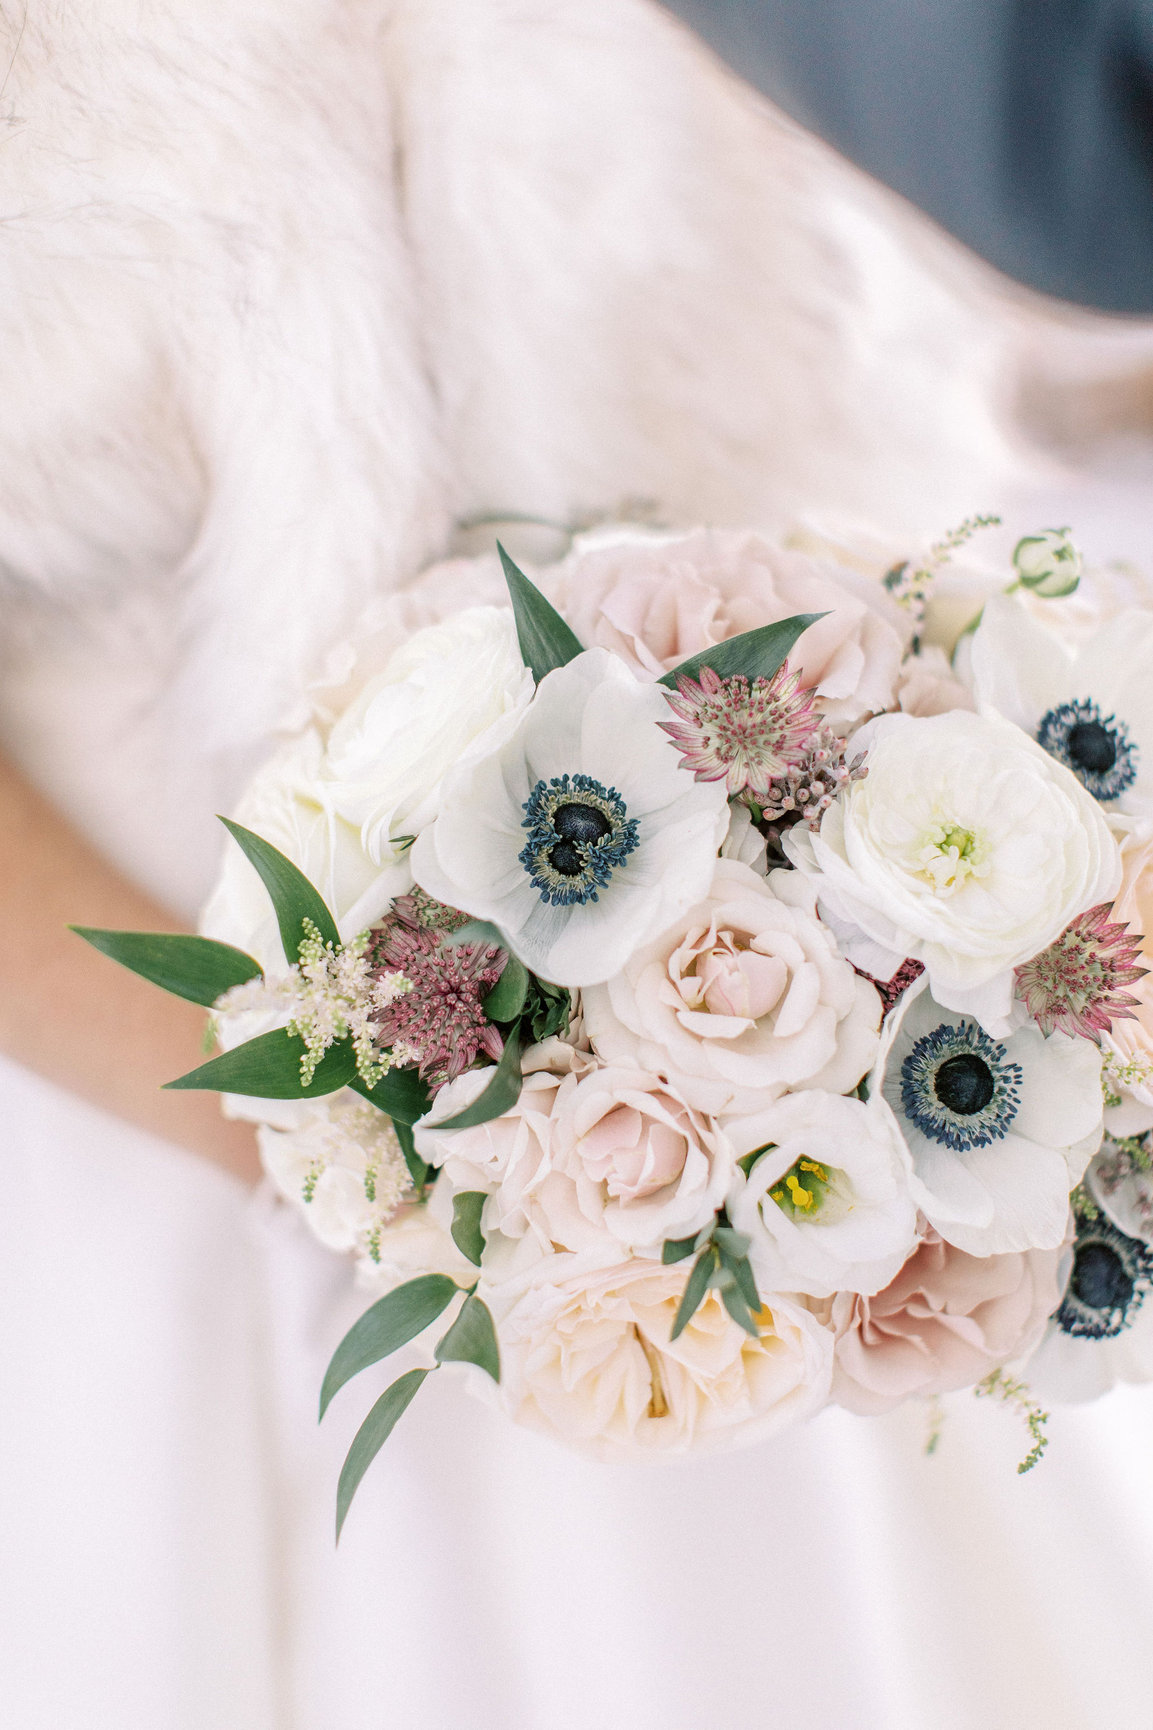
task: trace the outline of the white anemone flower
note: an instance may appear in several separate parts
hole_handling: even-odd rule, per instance
[[[1074,1403],[1095,1399],[1119,1382],[1137,1383],[1153,1381],[1153,1251],[1143,1238],[1130,1236],[1098,1207],[1076,1208],[1074,1241],[1068,1253],[1062,1299],[1034,1356],[1029,1360],[1027,1373],[1031,1389],[1043,1400]]]
[[[976,1021],[938,1005],[922,977],[908,990],[886,1026],[879,1061],[870,1080],[870,1094],[880,1093],[893,1111],[913,1157],[912,1198],[944,1240],[975,1256],[1060,1247],[1068,1230],[1069,1192],[1080,1180],[1102,1137],[1101,1051],[1092,1041],[1055,1033],[1046,1038],[1031,1020],[999,1040],[990,1036]]]
[[[440,814],[411,849],[414,878],[428,894],[498,926],[509,947],[534,973],[571,988],[601,982],[615,974],[637,948],[706,894],[729,820],[724,783],[698,782],[682,768],[659,724],[669,712],[661,686],[639,682],[620,659],[600,649],[587,651],[545,677],[510,737],[489,755],[449,775],[444,785]]]
[[[763,1148],[745,1180],[735,1183],[727,1204],[732,1225],[751,1236],[750,1258],[759,1286],[824,1298],[842,1290],[873,1296],[893,1279],[917,1243],[917,1211],[910,1192],[911,1160],[891,1111],[881,1098],[864,1102],[813,1088],[784,1096],[753,1117],[727,1120],[724,1128],[739,1157]]]
[[[971,674],[975,701],[981,713],[998,715],[1020,727],[1078,778],[1109,815],[1149,816],[1153,808],[1153,612],[1129,608],[1105,624],[1074,651],[1068,648],[1017,600],[1000,595],[987,604],[972,647]]]
[[[1050,945],[1079,913],[1113,898],[1121,882],[1120,852],[1098,805],[1071,771],[1006,720],[956,711],[923,719],[891,713],[869,723],[854,736],[853,749],[867,751],[868,774],[837,799],[814,834],[797,826],[786,835],[785,847],[796,866],[816,878],[820,909],[849,960],[875,978],[889,979],[907,956],[924,964],[937,1002],[978,1019],[992,1033],[1008,1032],[1016,968]]]

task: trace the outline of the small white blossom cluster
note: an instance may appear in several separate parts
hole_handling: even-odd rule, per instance
[[[464,969],[443,963],[457,941],[513,970],[467,1003],[471,1044],[455,1069],[419,1073],[432,1092],[405,1158],[381,1113],[350,1094],[269,1109],[262,1142],[271,1171],[329,1244],[352,1252],[378,1288],[437,1271],[476,1291],[496,1319],[504,1407],[515,1418],[607,1459],[744,1443],[807,1417],[831,1400],[862,1413],[968,1386],[1008,1396],[1029,1416],[1035,1461],[1044,1442],[1020,1370],[1046,1399],[1153,1375],[1153,1136],[1153,594],[1119,612],[1061,530],[1023,537],[999,581],[974,583],[973,621],[934,614],[937,573],[985,519],[932,548],[862,571],[741,534],[600,535],[538,581],[580,647],[532,677],[508,606],[437,607],[438,572],[420,585],[433,621],[400,642],[255,783],[242,812],[326,889],[342,930],[385,920],[426,966],[419,986],[447,1037],[465,1024]],[[365,938],[330,948],[313,929],[287,977],[230,992],[220,1011],[273,1010],[305,1041],[304,1081],[336,1040],[351,1039],[364,1082],[421,1061],[403,1042],[380,1050],[380,1015],[410,983],[371,964]],[[740,667],[719,653],[737,637],[802,613],[821,615],[793,640],[784,665]],[[228,880],[213,902],[210,934],[255,947],[255,917]],[[491,564],[477,562],[476,595],[493,599]]]

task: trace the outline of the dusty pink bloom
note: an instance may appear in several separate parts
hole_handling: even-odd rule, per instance
[[[770,821],[786,823],[801,820],[811,827],[817,826],[834,799],[854,781],[865,778],[868,772],[863,752],[846,759],[847,740],[837,737],[828,726],[822,726],[814,735],[797,761],[772,780],[762,802],[763,816]]]
[[[411,990],[382,1009],[373,1019],[375,1042],[382,1050],[400,1046],[414,1053],[421,1077],[439,1086],[463,1073],[481,1052],[498,1061],[503,1050],[502,1036],[485,1015],[482,1002],[500,977],[508,958],[505,950],[481,943],[448,944],[440,931],[414,927],[393,916],[374,931],[370,957],[372,973],[386,975],[400,970],[411,983]]]
[[[660,723],[683,754],[683,767],[692,771],[698,781],[724,781],[730,797],[748,789],[757,799],[764,800],[773,781],[798,762],[820,724],[810,691],[801,689],[798,675],[789,672],[787,660],[772,678],[721,677],[709,666],[702,667],[699,681],[679,675],[676,692],[667,693],[670,705],[680,720]]]
[[[876,581],[855,570],[780,547],[753,533],[704,530],[676,537],[630,534],[576,551],[548,575],[548,592],[584,645],[606,647],[626,660],[642,677],[657,678],[691,656],[737,634],[806,611],[827,615],[803,633],[791,654],[792,665],[828,717],[839,724],[891,706],[902,655],[913,624]]]
[[[1142,979],[1148,970],[1140,964],[1142,936],[1129,933],[1124,923],[1110,922],[1111,906],[1105,902],[1079,915],[1045,951],[1015,970],[1019,996],[1046,1036],[1057,1030],[1074,1037],[1096,1038],[1110,1030],[1114,1020],[1131,1019],[1139,1000],[1120,988]]]
[[[839,1292],[832,1300],[828,1322],[837,1336],[832,1398],[847,1409],[864,1414],[882,1413],[912,1396],[938,1393],[975,1384],[1000,1364],[1030,1350],[1061,1298],[1063,1248],[974,1257],[946,1243],[930,1231],[886,1289],[871,1297]]]

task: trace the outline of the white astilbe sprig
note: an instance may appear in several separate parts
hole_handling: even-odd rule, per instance
[[[233,988],[216,1001],[216,1012],[227,1015],[249,1010],[288,1012],[286,1031],[299,1036],[306,1046],[301,1059],[301,1083],[308,1087],[325,1052],[340,1039],[351,1038],[358,1074],[367,1086],[374,1086],[404,1053],[380,1051],[373,1043],[373,1017],[412,989],[410,980],[400,971],[374,975],[366,957],[370,935],[365,931],[342,946],[325,942],[315,924],[306,917],[298,962],[278,979],[256,978]]]

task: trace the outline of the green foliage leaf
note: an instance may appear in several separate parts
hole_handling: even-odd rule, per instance
[[[500,1023],[511,1023],[520,1016],[525,1006],[529,982],[528,971],[516,957],[509,952],[508,959],[499,979],[485,998],[483,1008],[490,1021]]]
[[[476,1266],[480,1266],[485,1245],[485,1239],[481,1227],[481,1217],[485,1203],[488,1198],[486,1192],[476,1191],[459,1192],[454,1198],[451,1235],[454,1242],[463,1255]]]
[[[336,1538],[338,1543],[353,1498],[368,1468],[430,1372],[426,1369],[414,1369],[401,1376],[377,1400],[355,1436],[341,1471],[337,1493]]]
[[[680,1240],[666,1240],[663,1245],[662,1252],[662,1262],[667,1265],[675,1263],[692,1255],[697,1247],[696,1234]]]
[[[804,631],[824,617],[825,612],[796,615],[727,639],[689,658],[662,676],[659,682],[675,691],[678,677],[697,679],[703,666],[711,667],[722,679],[741,674],[750,680],[758,677],[769,679],[777,672]]]
[[[435,1348],[436,1362],[460,1361],[475,1364],[487,1372],[496,1383],[500,1382],[500,1367],[499,1350],[493,1319],[486,1305],[474,1295],[470,1293],[450,1328]]]
[[[221,995],[233,987],[261,975],[262,969],[252,957],[229,945],[197,936],[109,930],[72,925],[68,928],[109,958],[175,995],[210,1008]]]
[[[338,1041],[323,1055],[308,1086],[302,1086],[300,1065],[306,1049],[302,1039],[277,1028],[236,1047],[166,1085],[168,1090],[213,1090],[271,1099],[311,1099],[321,1097],[350,1084],[356,1074],[355,1057],[350,1041]]]
[[[335,921],[321,895],[297,867],[265,839],[223,816],[221,820],[259,874],[268,891],[276,913],[285,954],[290,964],[299,960],[299,946],[305,935],[302,922],[307,917],[317,929],[323,941],[338,945],[340,940]]]
[[[703,1301],[717,1266],[717,1255],[709,1244],[700,1254],[688,1277],[683,1295],[677,1310],[669,1340],[676,1340],[692,1318]]]
[[[334,1395],[353,1377],[414,1339],[442,1313],[459,1290],[454,1281],[442,1274],[426,1274],[411,1280],[380,1299],[361,1316],[340,1342],[327,1368],[321,1390],[319,1416],[322,1420]]]
[[[726,1309],[733,1320],[754,1338],[758,1338],[758,1330],[738,1283],[734,1280],[721,1288],[721,1297]]]
[[[412,1126],[393,1118],[392,1124],[412,1181],[419,1193],[427,1182],[431,1168],[421,1157],[416,1150]]]
[[[570,994],[565,988],[555,986],[530,974],[522,1029],[528,1029],[533,1043],[539,1043],[553,1035],[565,1033],[570,1023],[572,1014],[572,1002]]]
[[[522,1079],[520,1059],[521,1049],[519,1029],[512,1029],[506,1038],[504,1050],[499,1063],[491,1071],[491,1079],[478,1098],[451,1118],[435,1126],[439,1129],[453,1129],[471,1127],[487,1122],[501,1115],[515,1104],[521,1091]]]
[[[718,1223],[715,1227],[713,1233],[714,1240],[726,1256],[736,1259],[744,1258],[747,1254],[752,1241],[749,1235],[735,1230],[731,1225]]]
[[[536,587],[510,558],[499,541],[497,547],[511,599],[522,658],[538,684],[550,672],[568,663],[583,651],[583,646],[570,627]]]
[[[429,1090],[414,1067],[390,1069],[371,1089],[359,1076],[354,1076],[347,1085],[391,1118],[396,1126],[413,1124],[428,1110],[430,1102]]]
[[[754,1313],[761,1308],[761,1301],[758,1293],[752,1268],[747,1256],[734,1259],[727,1264],[732,1271],[737,1287],[749,1309]]]

